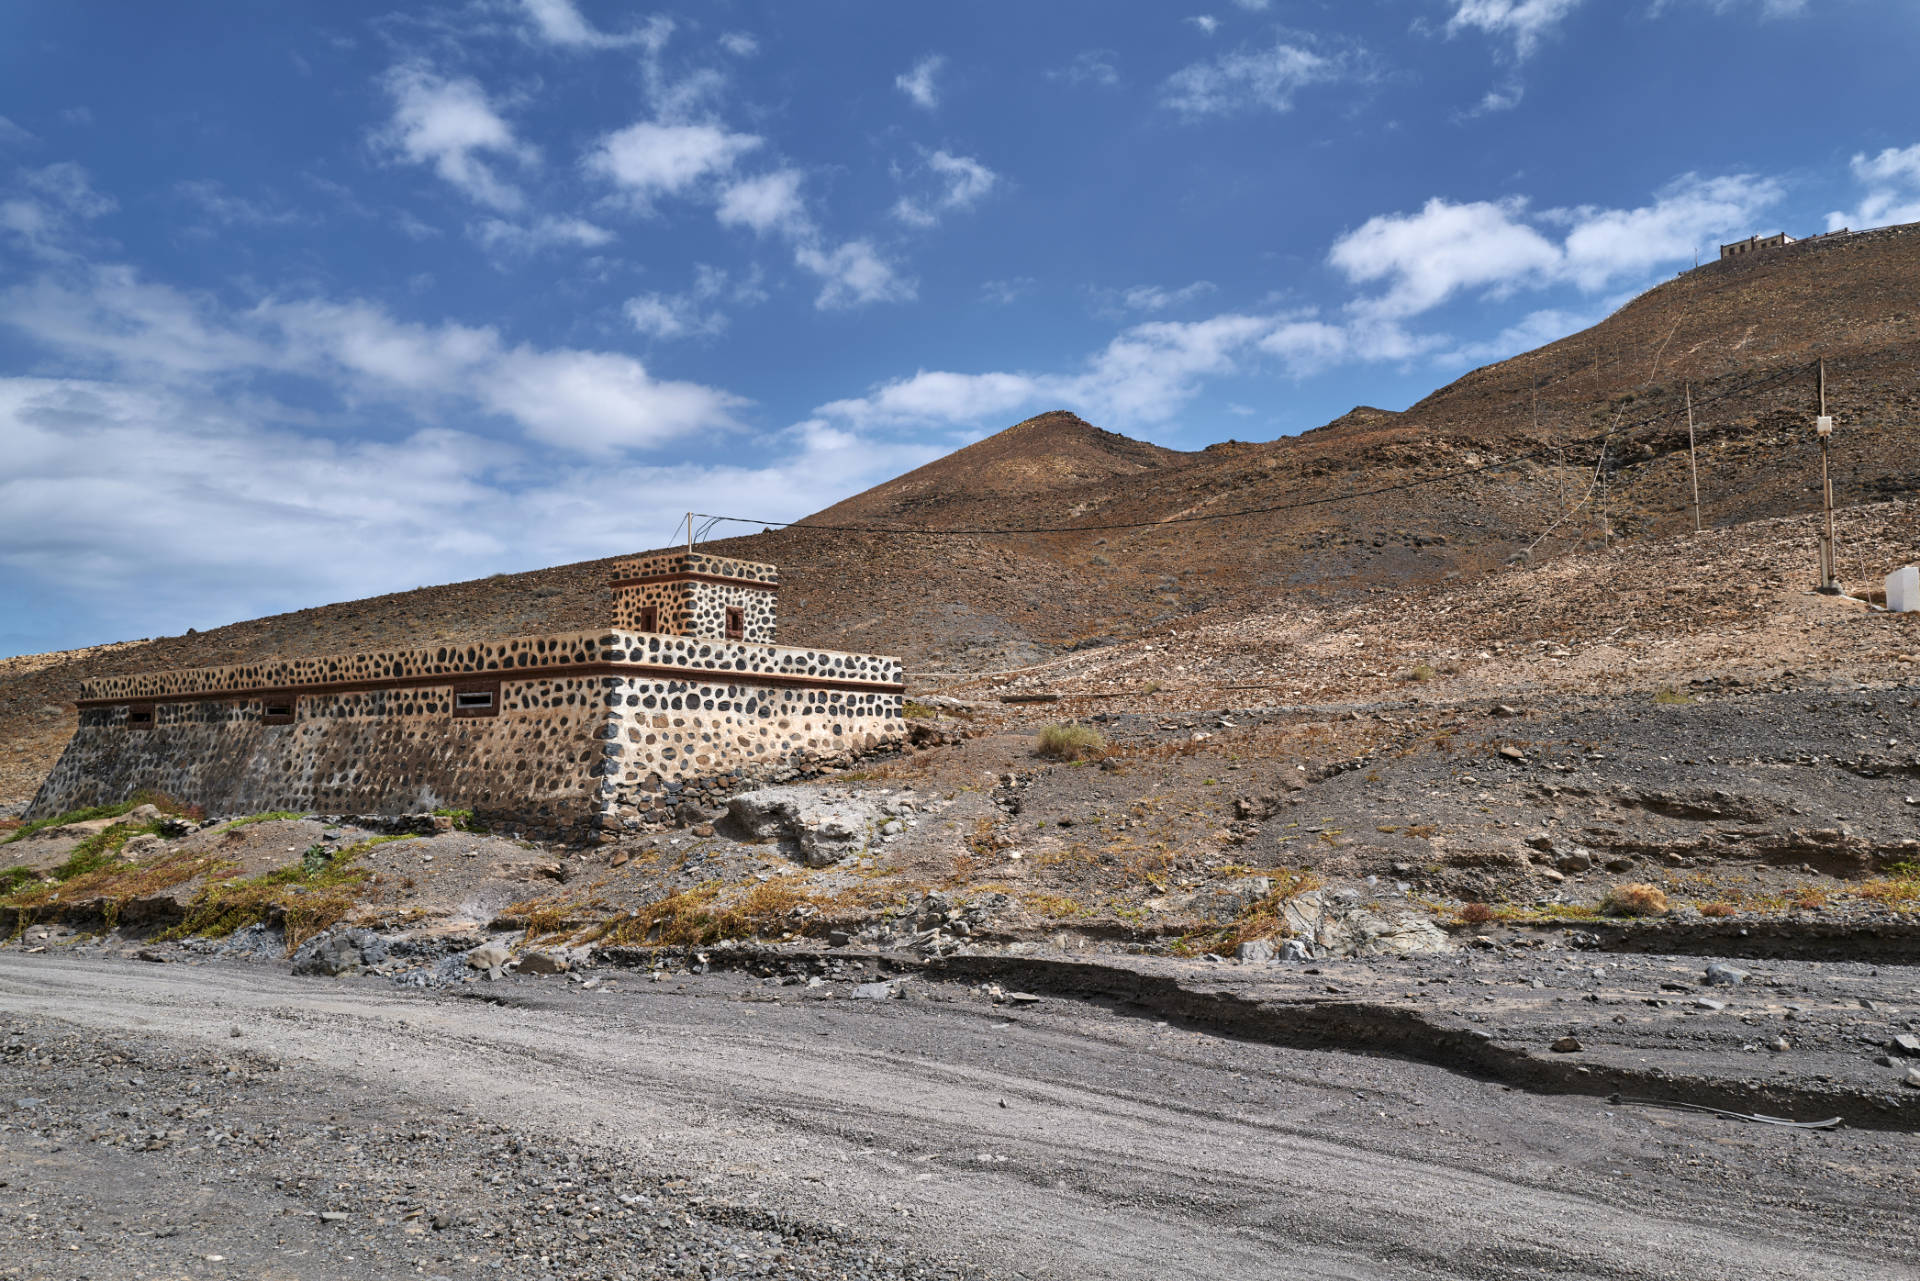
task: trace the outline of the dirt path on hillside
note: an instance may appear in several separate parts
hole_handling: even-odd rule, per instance
[[[263,1069],[238,1078],[232,1110],[265,1114],[287,1129],[323,1116],[357,1161],[390,1129],[417,1128],[419,1180],[457,1165],[471,1243],[413,1263],[431,1275],[612,1275],[601,1257],[575,1271],[556,1248],[514,1264],[515,1223],[539,1200],[485,1177],[503,1162],[503,1124],[550,1152],[599,1152],[630,1173],[682,1176],[712,1202],[814,1224],[844,1223],[864,1241],[968,1262],[994,1275],[1192,1277],[1912,1277],[1920,1259],[1906,1220],[1913,1139],[1901,1133],[1787,1131],[1677,1114],[1648,1114],[1575,1097],[1532,1097],[1420,1064],[1240,1043],[1103,1005],[1053,999],[1013,1012],[949,1001],[939,985],[915,982],[918,1000],[809,1000],[742,975],[620,979],[616,991],[485,986],[491,1001],[396,990],[369,980],[305,981],[242,966],[160,966],[0,954],[0,1017],[12,1047],[77,1028],[83,1042],[171,1047],[188,1059],[243,1053]],[[251,1187],[227,1148],[187,1144],[196,1127],[154,1159],[179,1175],[229,1176],[229,1238],[251,1216],[324,1212],[329,1195],[364,1248],[328,1256],[333,1276],[388,1276],[423,1229],[352,1198],[389,1175],[346,1179],[304,1208],[273,1207],[301,1186],[261,1164]],[[115,1176],[72,1161],[84,1142],[33,1129],[32,1109],[4,1115],[16,1153],[6,1223],[71,1195],[116,1196]],[[57,1111],[71,1091],[77,1118],[105,1079],[67,1052],[37,1059],[11,1048],[0,1069],[7,1101],[32,1094]],[[649,1276],[648,1243],[579,1227],[579,1242],[624,1251],[626,1272]],[[50,1243],[25,1275],[88,1275],[81,1254]],[[310,1275],[281,1261],[277,1271],[222,1253],[239,1270],[177,1269],[191,1275]],[[735,1249],[716,1275],[766,1275],[739,1262]],[[152,1065],[129,1096],[167,1088]]]

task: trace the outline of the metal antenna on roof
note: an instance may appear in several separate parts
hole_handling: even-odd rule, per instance
[[[693,551],[693,513],[688,511],[685,518],[686,522],[687,550],[689,556]]]

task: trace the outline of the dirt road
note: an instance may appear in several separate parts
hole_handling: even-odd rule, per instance
[[[549,979],[414,993],[371,979],[312,980],[261,965],[168,965],[0,952],[0,1241],[0,1276],[328,1276],[983,1275],[1049,1277],[1702,1277],[1912,1278],[1920,1269],[1911,1216],[1915,1138],[1902,1132],[1784,1130],[1569,1097],[1535,1097],[1417,1063],[1238,1042],[1109,1005],[1052,999],[1010,1011],[919,980],[912,1000],[848,1000],[848,987],[778,988],[740,974],[621,977],[610,992]]]

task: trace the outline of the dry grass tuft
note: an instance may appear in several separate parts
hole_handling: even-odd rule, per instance
[[[727,887],[717,881],[698,886],[637,909],[626,918],[610,923],[602,937],[606,942],[618,945],[702,946],[725,939],[774,938],[802,931],[808,920],[816,916],[828,900],[801,887],[798,876],[776,878],[755,884],[733,898],[726,898]]]
[[[1103,736],[1091,727],[1072,723],[1055,723],[1042,728],[1037,740],[1036,751],[1039,756],[1062,761],[1074,761],[1099,758],[1107,753],[1107,745]]]
[[[378,836],[334,851],[318,845],[309,850],[300,863],[250,878],[211,877],[189,908],[183,920],[165,935],[170,938],[198,935],[221,938],[249,925],[281,923],[289,955],[308,940],[330,928],[362,901],[371,872],[357,862],[362,854],[378,845],[417,838],[410,836]]]
[[[1665,892],[1657,886],[1645,883],[1628,883],[1610,888],[1601,905],[1609,915],[1636,917],[1661,916],[1668,914],[1669,904]]]
[[[1730,903],[1716,901],[1703,904],[1698,909],[1703,916],[1717,918],[1732,917],[1738,910]]]
[[[1472,925],[1486,924],[1496,918],[1495,910],[1485,903],[1473,902],[1462,905],[1457,917],[1463,924]]]

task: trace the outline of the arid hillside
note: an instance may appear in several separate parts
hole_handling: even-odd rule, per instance
[[[1405,593],[1426,602],[1511,564],[1667,536],[1692,526],[1685,392],[1695,399],[1702,520],[1721,529],[1817,507],[1816,360],[1825,359],[1829,410],[1838,418],[1834,481],[1843,506],[1897,498],[1920,482],[1920,225],[1813,241],[1698,268],[1650,290],[1592,329],[1466,375],[1399,414],[1363,407],[1301,436],[1180,453],[1104,431],[1067,412],[1046,413],[823,511],[794,527],[716,542],[715,551],[781,564],[783,633],[827,646],[904,654],[914,674],[1007,670],[1160,632]],[[77,683],[88,676],[596,625],[606,614],[609,559],[640,549],[608,547],[608,559],[319,607],[199,633],[0,664],[0,806],[25,800],[66,740]],[[912,533],[1015,529],[1060,533]]]

